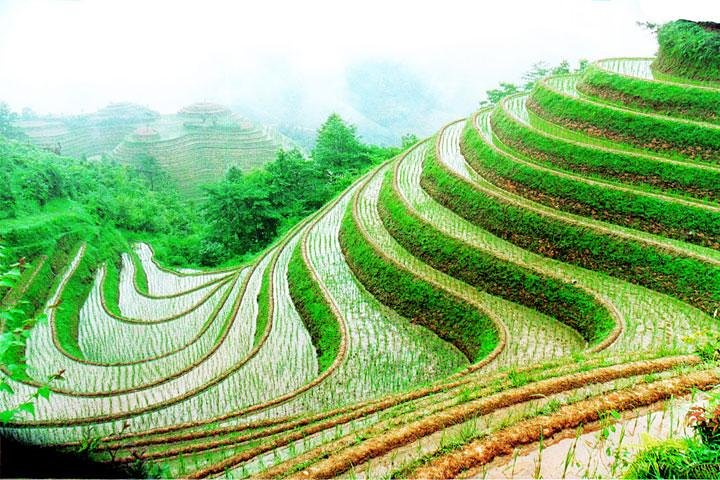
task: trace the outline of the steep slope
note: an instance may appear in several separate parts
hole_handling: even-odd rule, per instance
[[[717,312],[720,305],[720,208],[717,192],[720,128],[713,108],[720,100],[720,88],[654,78],[648,58],[597,61],[582,77],[564,76],[543,80],[532,93],[508,97],[498,105],[452,123],[358,181],[320,211],[297,226],[253,264],[215,272],[171,272],[153,262],[151,249],[142,243],[121,256],[119,272],[98,264],[90,293],[76,305],[75,324],[58,321],[55,311],[84,256],[85,243],[78,243],[47,299],[48,322],[34,327],[27,343],[28,379],[9,382],[15,394],[2,396],[2,409],[20,405],[48,375],[63,368],[65,381],[50,384],[52,394],[2,428],[3,434],[34,443],[74,448],[94,437],[96,459],[121,463],[146,462],[172,477],[232,476],[323,478],[339,476],[443,478],[477,473],[493,459],[584,425],[597,429],[615,412],[621,424],[669,399],[720,385],[718,367],[695,356],[689,338],[718,330]]]

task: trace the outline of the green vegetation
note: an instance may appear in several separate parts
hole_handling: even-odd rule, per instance
[[[493,132],[504,143],[531,156],[535,162],[619,180],[640,185],[647,184],[681,194],[687,194],[714,199],[720,198],[720,171],[703,169],[691,164],[675,162],[665,162],[627,152],[617,151],[609,152],[591,145],[570,141],[544,133],[524,125],[508,113],[505,106],[494,110],[491,115]]]
[[[85,357],[78,344],[78,329],[79,313],[93,286],[97,266],[103,263],[109,263],[113,261],[124,251],[129,249],[128,243],[118,231],[107,227],[91,229],[91,234],[86,237],[87,245],[85,252],[77,268],[64,289],[60,303],[55,309],[55,324],[57,339],[60,348],[72,357],[81,359]]]
[[[104,161],[96,162],[59,156],[49,151],[0,137],[0,182],[7,186],[0,194],[0,234],[10,246],[24,246],[18,254],[27,256],[43,253],[47,246],[69,231],[86,229],[91,225],[120,230],[128,239],[152,241],[159,259],[173,265],[214,265],[244,260],[262,250],[299,221],[345,188],[362,172],[397,153],[398,148],[382,148],[360,143],[353,125],[347,125],[338,115],[331,115],[319,131],[313,159],[307,160],[296,150],[278,152],[277,159],[258,170],[246,174],[232,167],[224,180],[207,186],[208,198],[199,211],[182,197],[173,183],[152,157],[143,155],[130,167]],[[36,244],[39,237],[47,244]]]
[[[275,239],[350,185],[359,175],[378,163],[392,157],[400,151],[396,148],[383,148],[361,144],[354,127],[345,123],[338,115],[332,114],[319,130],[316,143],[310,159],[306,159],[296,150],[279,152],[276,160],[267,164],[260,170],[245,174],[231,168],[223,182],[209,186],[207,200],[204,206],[204,220],[210,225],[206,237],[201,242],[197,256],[205,266],[227,261],[230,254],[240,255],[260,251]]]
[[[602,63],[597,63],[589,66],[584,72],[578,85],[578,90],[583,93],[610,102],[619,106],[626,106],[630,105],[641,111],[683,117],[703,121],[720,121],[720,92],[691,86],[666,83],[614,73],[602,68]]]
[[[715,81],[720,81],[720,24],[709,22],[696,22],[685,20],[677,20],[663,25],[659,28],[657,37],[659,46],[658,55],[652,67],[662,72],[698,80]]]
[[[0,396],[11,395],[15,393],[10,381],[21,382],[29,378],[26,370],[25,355],[25,346],[31,330],[37,323],[47,321],[47,317],[43,314],[35,316],[29,316],[24,309],[19,306],[7,306],[0,304],[0,364],[2,368],[2,378],[0,378]],[[6,409],[0,408],[0,424],[7,423],[13,420],[15,416],[23,412],[34,415],[36,402],[50,397],[51,391],[47,384],[56,380],[62,379],[62,373],[58,372],[46,379],[46,384],[40,386],[21,403],[12,408]],[[0,244],[0,294],[18,288],[23,271],[28,267],[24,262],[14,262],[9,258],[5,247]]]
[[[15,249],[18,255],[32,255],[41,251],[30,247],[39,240],[50,242],[71,231],[85,231],[92,225],[126,231],[181,236],[188,232],[194,217],[191,209],[182,202],[170,186],[160,182],[152,190],[136,171],[126,167],[59,156],[32,146],[0,138],[0,173],[4,187],[0,201],[0,232],[7,243]]]
[[[616,138],[640,147],[653,150],[673,152],[689,158],[716,162],[720,154],[720,128],[702,128],[698,125],[660,116],[638,114],[634,112],[591,102],[568,95],[549,85],[547,80],[536,85],[527,107],[543,117],[573,128],[582,130],[593,136]]]
[[[537,194],[541,203],[552,204],[561,209],[610,221],[614,223],[651,231],[660,231],[663,235],[703,245],[717,245],[720,238],[720,214],[710,209],[648,195],[625,188],[621,189],[610,188],[606,185],[587,182],[582,178],[535,167],[531,157],[520,153],[512,152],[515,156],[500,153],[488,148],[483,148],[482,153],[473,157],[472,167],[486,178],[499,182],[506,181],[529,190],[529,195]],[[524,163],[517,159],[528,161]]]
[[[604,272],[643,286],[680,298],[712,314],[720,301],[720,270],[693,259],[677,257],[646,245],[582,228],[529,211],[487,195],[463,181],[452,176],[440,166],[431,153],[427,158],[423,174],[423,184],[438,201],[461,216],[502,238],[534,252],[587,268]],[[475,129],[469,123],[463,135],[463,151],[466,158],[471,162],[488,152],[488,147]]]
[[[553,75],[562,75],[574,73],[583,73],[590,63],[584,59],[579,61],[578,67],[573,69],[567,60],[563,60],[557,66],[549,66],[543,62],[537,62],[522,76],[523,84],[518,84],[507,82],[501,82],[497,88],[486,91],[486,100],[480,101],[480,107],[484,107],[498,104],[503,99],[511,95],[526,92],[531,92],[537,83],[544,78]]]
[[[499,339],[496,328],[490,319],[474,307],[394,264],[368,242],[353,216],[352,209],[348,209],[343,220],[340,235],[340,239],[343,251],[350,267],[362,283],[378,300],[412,321],[424,326],[433,331],[441,338],[453,344],[473,362],[481,360],[495,348]],[[392,285],[391,289],[386,287]]]
[[[139,155],[128,165],[67,158],[11,140],[0,139],[0,167],[8,188],[1,194],[0,237],[13,245],[0,251],[0,317],[2,321],[0,413],[4,433],[29,443],[81,450],[98,461],[146,467],[146,476],[250,478],[335,478],[356,474],[369,478],[398,474],[425,479],[483,475],[506,457],[528,464],[521,448],[537,449],[534,477],[549,476],[542,468],[543,451],[559,446],[549,437],[578,430],[561,468],[563,477],[595,477],[601,471],[575,460],[605,461],[612,478],[631,463],[622,445],[631,414],[666,400],[716,388],[720,383],[720,268],[718,207],[720,167],[691,160],[717,161],[718,127],[684,118],[683,99],[696,99],[697,114],[711,105],[678,82],[655,81],[646,58],[606,70],[630,83],[606,84],[601,61],[588,70],[579,91],[567,61],[554,69],[537,64],[522,85],[505,84],[487,95],[494,104],[467,120],[452,122],[426,143],[408,134],[401,142],[408,151],[364,145],[354,128],[333,114],[320,129],[309,159],[297,150],[280,151],[275,159],[252,173],[231,168],[224,179],[207,186],[207,203],[197,204],[179,192],[156,157]],[[695,438],[648,448],[630,468],[629,477],[688,475],[717,477],[717,466],[698,467],[719,455],[720,409],[715,401],[690,409]],[[185,110],[191,130],[230,129],[229,111],[204,103]],[[647,415],[647,432],[659,422],[674,435],[679,415],[670,402],[663,413]],[[199,270],[161,268],[161,264],[229,266]],[[140,128],[135,143],[157,139],[158,132]],[[618,141],[632,142],[648,151],[670,151],[672,157],[653,155]],[[122,254],[128,254],[136,274],[122,271]],[[642,82],[667,88],[639,91]],[[636,100],[613,106],[624,94]],[[587,425],[599,426],[599,432],[580,432]]]
[[[258,310],[257,319],[255,327],[255,333],[253,343],[253,347],[257,347],[261,342],[266,333],[269,324],[271,323],[270,316],[271,311],[270,306],[272,299],[270,295],[270,278],[272,269],[268,268],[263,273],[261,287],[258,293],[257,301],[258,303]]]
[[[310,335],[317,353],[318,365],[318,372],[322,373],[332,365],[338,355],[341,339],[341,332],[339,323],[326,301],[320,287],[314,278],[303,258],[301,247],[297,246],[293,251],[288,268],[288,284],[291,297]]]
[[[720,464],[718,464],[718,450],[705,445],[697,439],[682,439],[658,442],[642,451],[635,459],[626,472],[624,478],[629,479],[717,479],[720,475]]]
[[[23,140],[25,136],[22,131],[12,124],[18,119],[18,115],[10,110],[9,106],[4,102],[0,102],[0,137],[6,137],[4,138]]]
[[[392,172],[388,172],[381,190],[378,206],[385,226],[395,239],[413,254],[433,267],[480,289],[535,309],[557,319],[575,329],[590,343],[600,342],[613,328],[614,323],[608,312],[598,305],[592,297],[577,288],[557,280],[543,277],[513,263],[503,261],[487,253],[479,251],[456,239],[442,234],[403,208],[402,201],[392,185]]]

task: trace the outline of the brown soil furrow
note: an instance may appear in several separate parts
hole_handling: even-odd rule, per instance
[[[189,441],[205,438],[215,438],[205,443],[200,443],[191,449],[183,449],[183,453],[205,450],[213,446],[228,445],[283,432],[342,415],[346,418],[355,417],[359,418],[410,402],[416,402],[416,406],[436,405],[440,402],[451,401],[462,387],[480,382],[485,386],[500,382],[504,385],[509,385],[507,372],[498,373],[488,376],[477,373],[450,376],[443,382],[424,388],[356,404],[349,407],[342,407],[307,417],[282,417],[211,429],[179,433],[174,435],[141,438],[131,443],[116,441],[109,441],[99,446],[99,450],[133,450],[138,447]],[[576,368],[574,364],[560,363],[542,363],[513,370],[517,373],[529,373],[540,369],[545,374],[543,378],[565,374]],[[252,432],[235,438],[233,442],[217,439],[221,436],[256,429],[265,429],[260,432]],[[598,358],[582,363],[587,368],[597,367],[606,362]],[[147,453],[139,454],[143,458],[153,458],[165,456]],[[628,359],[615,359],[615,362],[628,361]],[[456,378],[460,380],[447,381]]]
[[[442,403],[431,403],[424,408],[394,413],[386,411],[377,423],[325,444],[316,447],[256,474],[253,478],[271,479],[288,475],[298,470],[298,465],[308,465],[316,461],[333,456],[339,452],[358,443],[358,439],[372,438],[403,426],[457,405],[459,401],[469,402],[514,387],[510,379],[499,384],[495,384],[479,379],[475,385],[479,390],[462,399],[455,394],[449,400]],[[557,394],[532,398],[525,402],[496,410],[483,417],[488,424],[492,418],[498,419],[512,409],[521,408],[526,405],[570,394],[570,392],[561,392]],[[449,431],[445,429],[393,450],[385,455],[373,459],[373,466],[384,457],[392,456],[397,452],[403,450],[413,456],[417,454],[416,443],[423,442],[447,431]],[[558,376],[556,370],[555,374],[544,375],[531,381],[538,381]],[[594,387],[613,384],[616,380],[603,384],[593,384]],[[462,427],[463,423],[452,426],[448,429],[457,429]],[[359,465],[354,465],[353,472],[358,473]],[[361,466],[360,472],[368,474]],[[368,461],[362,466],[370,466]],[[571,392],[574,394],[579,390],[575,390]]]
[[[602,414],[611,410],[622,411],[652,404],[673,396],[685,394],[696,388],[704,390],[711,388],[720,382],[720,377],[714,369],[687,374],[689,375],[638,386],[582,401],[562,407],[556,413],[549,416],[543,416],[522,422],[499,432],[488,438],[471,443],[459,451],[448,454],[438,458],[414,473],[413,477],[418,479],[453,478],[466,469],[487,463],[497,456],[510,454],[515,447],[550,437],[559,432],[587,423],[599,420]]]
[[[694,356],[680,356],[663,359],[637,362],[592,370],[563,377],[540,381],[529,385],[509,390],[484,398],[450,408],[439,414],[427,417],[406,426],[378,436],[320,462],[295,476],[295,478],[332,478],[357,465],[440,430],[467,420],[475,416],[486,414],[500,408],[523,402],[538,395],[547,395],[578,388],[591,383],[602,383],[620,378],[662,371],[679,365],[699,363],[699,359]]]

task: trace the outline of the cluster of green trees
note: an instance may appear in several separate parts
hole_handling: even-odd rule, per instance
[[[573,68],[567,60],[562,60],[557,66],[551,66],[541,61],[532,65],[531,69],[521,76],[522,83],[501,82],[497,88],[491,89],[486,91],[486,99],[480,102],[480,107],[484,107],[497,104],[504,98],[517,93],[530,92],[534,87],[538,81],[549,76],[560,75],[583,72],[589,65],[589,60],[581,59],[578,64],[577,68]]]
[[[36,221],[36,216],[52,211],[82,208],[99,225],[110,225],[122,230],[156,233],[181,234],[188,230],[193,220],[190,209],[167,182],[154,182],[153,187],[140,170],[107,162],[91,162],[86,160],[60,156],[25,143],[0,138],[0,182],[4,186],[0,193],[0,219],[16,219],[16,223]]]
[[[259,251],[306,216],[315,211],[351,184],[359,175],[385,160],[399,153],[402,148],[367,145],[361,142],[354,126],[347,124],[336,114],[332,114],[320,128],[310,158],[306,158],[297,150],[278,152],[277,158],[259,170],[243,173],[236,169],[230,169],[224,180],[206,187],[207,197],[202,209],[202,219],[205,224],[200,241],[187,246],[198,249],[196,253],[186,252],[190,258],[197,258],[202,265],[217,264],[236,256]],[[418,139],[411,135],[402,138],[405,147]]]
[[[61,156],[28,143],[13,124],[17,117],[5,104],[0,104],[0,207],[0,235],[7,242],[27,237],[30,230],[42,228],[47,235],[59,237],[69,230],[88,228],[88,224],[122,231],[127,239],[152,241],[161,260],[172,264],[212,266],[250,256],[266,247],[288,229],[350,185],[355,178],[375,165],[399,153],[399,147],[379,147],[362,143],[354,127],[333,113],[319,129],[315,146],[309,159],[296,150],[278,152],[277,159],[261,169],[244,173],[232,167],[224,179],[206,186],[207,198],[198,205],[191,204],[178,193],[178,189],[152,157],[139,156],[132,165],[120,165],[107,160],[97,162]],[[411,135],[403,138],[404,145],[413,144],[417,139]],[[47,226],[59,223],[63,226],[49,232]],[[25,232],[20,236],[8,234],[10,230]],[[73,229],[64,224],[77,222]],[[57,222],[58,214],[64,218],[63,222]]]
[[[25,136],[21,130],[14,126],[14,122],[19,118],[18,114],[12,111],[6,102],[0,102],[0,137],[3,137],[11,139],[25,139]]]

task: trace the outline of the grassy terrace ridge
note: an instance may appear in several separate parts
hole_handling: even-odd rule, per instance
[[[492,321],[465,300],[441,289],[437,285],[415,276],[409,271],[388,258],[369,241],[370,235],[359,223],[356,216],[360,215],[354,202],[352,209],[348,209],[343,222],[340,238],[343,250],[351,268],[368,290],[382,302],[397,311],[402,315],[433,330],[442,338],[457,346],[471,361],[477,362],[494,350],[499,341],[496,328]],[[381,286],[388,284],[397,285],[398,289],[394,291],[387,290]],[[361,264],[353,260],[358,258],[368,259]]]
[[[614,323],[610,315],[589,295],[568,283],[544,277],[512,263],[502,261],[488,253],[477,250],[449,236],[444,235],[406,210],[401,198],[395,189],[394,172],[389,171],[386,175],[381,189],[378,207],[384,224],[393,237],[409,251],[433,267],[478,288],[538,310],[567,324],[581,333],[589,343],[599,342],[613,329]]]
[[[577,86],[579,92],[596,100],[605,101],[618,106],[630,105],[635,109],[645,112],[676,116],[689,119],[716,123],[720,122],[720,91],[699,87],[695,87],[641,77],[627,73],[620,73],[608,65],[612,61],[622,63],[623,59],[611,59],[595,62],[584,71]]]
[[[289,266],[288,279],[290,294],[296,307],[299,311],[301,317],[313,340],[314,345],[317,352],[319,373],[321,373],[328,369],[335,361],[340,351],[341,339],[341,327],[337,320],[333,311],[324,298],[324,295],[309,268],[305,263],[302,244],[294,249]]]
[[[656,233],[669,237],[717,248],[720,230],[720,206],[643,190],[636,187],[587,178],[570,171],[540,164],[534,161],[531,152],[504,144],[499,138],[495,138],[494,143],[509,155],[482,155],[472,165],[482,175],[497,184],[507,182],[513,185],[507,188],[519,191],[541,203],[553,205],[563,210],[606,221]]]
[[[645,154],[614,149],[564,137],[553,131],[548,124],[544,130],[532,121],[525,107],[526,95],[506,97],[491,114],[492,132],[499,140],[532,158],[535,162],[576,172],[585,176],[611,180],[634,185],[655,192],[661,192],[686,198],[690,196],[700,200],[719,201],[720,197],[720,168],[708,165],[677,161]]]
[[[676,333],[693,323],[688,332],[707,324],[709,318],[687,305],[667,297],[636,287],[590,270],[580,269],[568,263],[551,260],[554,252],[541,249],[530,252],[515,245],[519,237],[502,238],[506,228],[497,230],[497,237],[480,225],[473,224],[473,216],[462,218],[473,212],[469,209],[457,209],[458,204],[465,207],[478,201],[486,196],[490,199],[497,199],[505,214],[511,214],[516,206],[528,211],[553,218],[562,219],[576,225],[577,221],[564,215],[554,214],[546,208],[540,208],[526,200],[499,189],[478,176],[465,164],[465,160],[460,153],[460,135],[464,126],[462,121],[441,130],[437,152],[429,152],[419,182],[440,203],[447,203],[449,208],[441,215],[449,220],[446,229],[450,234],[456,228],[463,239],[479,246],[487,246],[515,261],[522,259],[524,264],[578,283],[604,301],[610,311],[618,310],[618,322],[623,325],[624,334],[618,345],[623,348],[638,341],[649,341],[659,347],[665,340],[661,339],[659,343],[643,334],[636,335],[642,331],[657,331],[654,326],[659,322],[665,328],[672,326]],[[441,180],[440,187],[436,187],[428,172],[437,167]],[[484,210],[483,218],[487,218],[494,208]],[[427,211],[429,207],[421,207],[417,211]],[[535,235],[542,231],[534,228]],[[457,210],[457,215],[448,213]]]
[[[0,233],[13,241],[11,253],[29,256],[15,290],[0,289],[3,308],[18,305],[32,313],[48,312],[48,321],[29,325],[13,353],[24,374],[16,379],[11,368],[0,369],[0,409],[16,412],[0,433],[25,442],[85,451],[100,462],[144,466],[149,477],[176,478],[429,478],[476,474],[493,459],[505,461],[515,448],[559,439],[578,427],[631,420],[669,398],[718,387],[717,343],[706,343],[720,332],[720,134],[717,82],[666,55],[663,59],[602,59],[577,76],[552,76],[465,119],[453,121],[389,161],[348,165],[333,199],[293,227],[250,262],[218,269],[164,268],[140,232],[101,222],[74,197],[50,199],[45,210],[17,192],[12,213],[0,220]],[[11,145],[7,147],[23,176],[58,158]],[[273,167],[307,173],[308,192],[328,178],[301,171],[305,160],[281,156]],[[287,204],[283,215],[295,219],[323,202]],[[194,126],[182,142],[166,142],[167,150],[199,147]],[[155,242],[164,258],[184,257],[186,245],[170,245]],[[284,189],[263,184],[260,200],[272,202]],[[128,153],[143,142],[129,140],[115,153]],[[228,194],[256,195],[239,183]],[[163,209],[161,222],[183,223]],[[330,159],[319,166],[334,169],[341,161]],[[671,420],[684,411],[668,405]],[[22,151],[38,157],[23,165]],[[60,370],[64,379],[44,386]]]
[[[639,112],[579,98],[574,95],[577,77],[553,77],[538,83],[532,94],[527,107],[539,115],[576,130],[580,130],[594,136],[611,138],[653,151],[676,153],[690,159],[694,159],[716,164],[720,158],[720,125],[680,119],[662,115]]]
[[[622,230],[615,232],[613,228],[608,226],[599,231],[587,228],[579,228],[575,221],[568,222],[564,216],[544,214],[542,210],[528,211],[502,201],[496,196],[488,196],[473,186],[451,177],[436,163],[429,160],[425,183],[446,196],[439,201],[471,221],[480,222],[484,228],[527,249],[591,269],[603,271],[627,280],[686,300],[712,314],[717,307],[718,298],[717,287],[709,287],[720,281],[720,273],[716,261],[706,262],[715,256],[706,259],[698,255],[697,258],[677,256],[673,251],[651,242],[643,242],[642,237],[630,238],[621,236]],[[499,151],[492,148],[472,123],[465,128],[462,145],[463,151],[470,164],[481,155],[500,155]],[[697,294],[703,291],[704,301]],[[536,232],[542,232],[542,237],[538,237]]]

